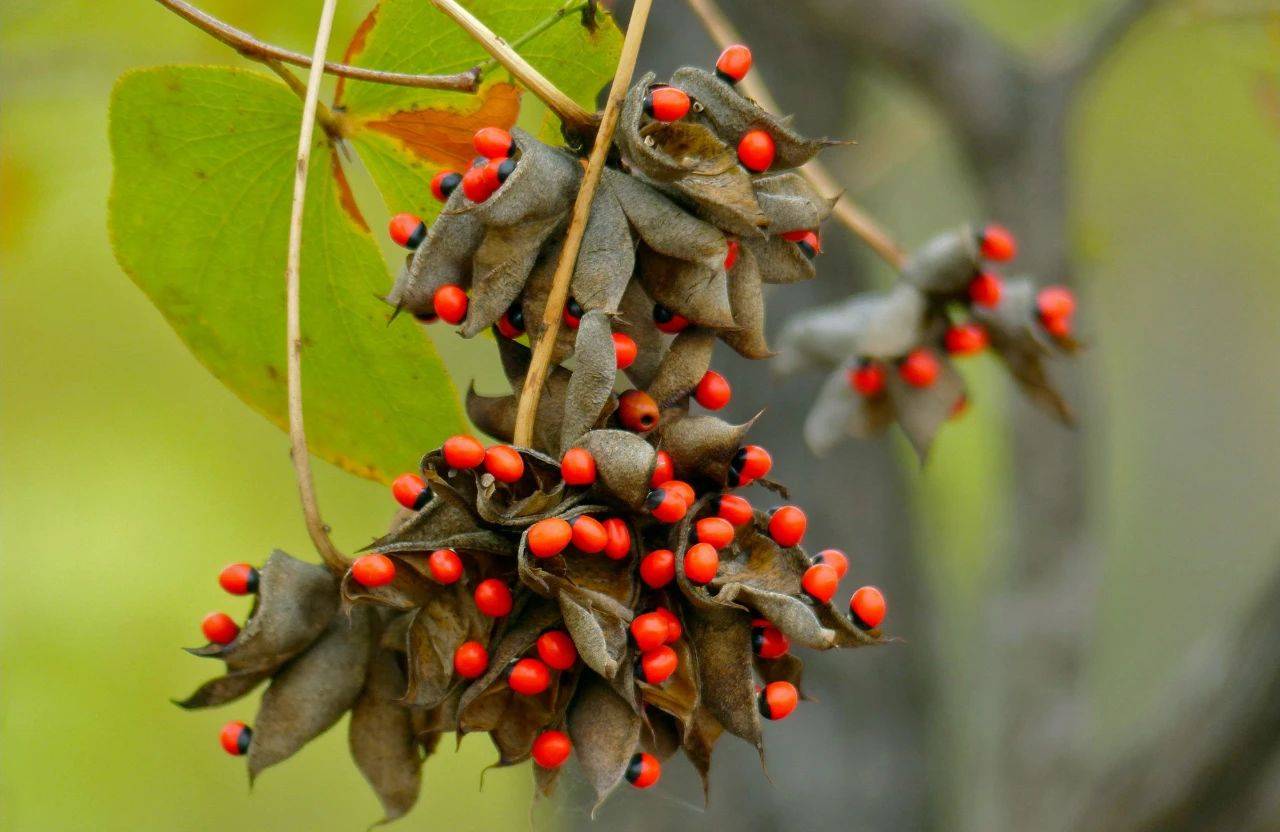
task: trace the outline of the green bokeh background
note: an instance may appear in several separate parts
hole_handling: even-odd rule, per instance
[[[110,174],[105,107],[113,79],[126,68],[168,62],[238,63],[233,53],[149,2],[9,0],[0,7],[0,721],[0,825],[5,829],[360,829],[379,815],[375,801],[346,757],[344,732],[335,730],[247,791],[244,771],[217,749],[217,727],[250,706],[187,715],[167,702],[202,681],[210,668],[176,650],[199,640],[199,617],[214,607],[242,616],[248,604],[218,591],[215,570],[230,560],[262,558],[272,545],[309,555],[284,437],[205,373],[111,258],[104,221]],[[1083,360],[1100,398],[1089,425],[1095,523],[1106,549],[1098,645],[1091,672],[1100,757],[1132,737],[1195,638],[1234,622],[1277,561],[1280,446],[1275,440],[1280,391],[1280,127],[1259,100],[1262,83],[1280,83],[1280,38],[1262,26],[1164,12],[1140,26],[1094,81],[1076,119],[1074,217],[1091,350]],[[960,715],[978,704],[966,699],[965,657],[982,648],[967,642],[987,595],[979,577],[1004,525],[983,496],[1003,486],[1008,459],[1001,438],[1006,392],[985,358],[971,372],[980,397],[970,420],[948,430],[928,471],[912,477],[935,591],[951,634],[947,712]],[[850,81],[874,106],[873,131],[842,164],[845,181],[910,242],[965,215],[966,205],[934,197],[962,181],[944,131],[900,84],[872,76]],[[527,826],[529,778],[524,768],[490,772],[481,793],[478,773],[493,756],[484,738],[472,738],[457,755],[445,748],[427,766],[423,803],[405,829],[476,829]],[[357,546],[389,516],[385,491],[320,463],[316,483],[340,546]],[[1048,0],[971,0],[982,19],[1021,46],[1036,50],[1062,25],[1099,4]],[[206,9],[274,42],[307,49],[318,4],[209,0]],[[461,379],[489,372],[480,351],[442,339],[441,349]],[[367,4],[345,2],[335,42],[345,41]],[[940,754],[964,760],[962,730]]]

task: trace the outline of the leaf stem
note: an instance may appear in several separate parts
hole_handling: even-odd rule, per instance
[[[303,54],[295,52],[261,41],[250,34],[231,26],[183,0],[156,0],[162,5],[198,28],[250,59],[264,63],[274,61],[310,68],[313,59]],[[477,68],[450,75],[422,75],[381,71],[332,62],[323,62],[323,70],[331,74],[373,83],[474,93],[478,87],[480,73]]]
[[[567,300],[572,276],[593,202],[612,143],[621,108],[633,75],[651,6],[653,0],[635,0],[618,64],[579,191],[574,204],[562,251],[543,312],[544,331],[534,350],[530,366],[522,387],[517,409],[514,442],[518,447],[530,447],[538,405],[548,373],[561,322],[562,310]]]
[[[801,172],[819,192],[827,194],[839,193],[840,197],[832,211],[837,220],[861,239],[882,259],[896,270],[901,271],[907,259],[906,253],[877,221],[847,196],[824,165],[815,159],[801,167]],[[714,0],[685,0],[719,49],[742,42],[742,37],[718,6]],[[754,70],[737,84],[743,93],[771,112],[781,113],[780,107],[760,78],[759,70]]]
[[[596,123],[595,115],[587,111],[540,73],[522,57],[506,42],[455,0],[431,0],[433,5],[456,22],[501,65],[543,102],[569,127],[578,131],[590,130]]]
[[[338,575],[346,571],[349,561],[334,545],[321,518],[315,494],[303,416],[301,369],[302,341],[300,319],[300,273],[302,230],[308,173],[325,56],[330,39],[337,0],[324,0],[306,88],[296,161],[285,278],[286,286],[287,394],[292,458],[307,529],[312,541],[325,564]]]

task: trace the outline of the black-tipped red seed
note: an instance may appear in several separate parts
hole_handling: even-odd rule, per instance
[[[674,122],[684,117],[689,111],[691,104],[689,97],[684,91],[676,87],[660,86],[649,91],[644,97],[643,106],[645,113],[651,118],[664,122]]]
[[[427,233],[427,226],[418,216],[408,213],[400,213],[392,217],[389,223],[389,233],[394,242],[401,246],[411,250],[415,249],[421,244]]]
[[[644,751],[633,756],[625,772],[625,777],[630,784],[639,789],[646,789],[657,783],[661,776],[661,766],[659,761],[652,755]]]
[[[688,327],[689,323],[688,319],[676,313],[662,304],[655,304],[653,311],[653,319],[658,329],[663,332],[669,334],[677,333]]]
[[[248,752],[252,738],[252,731],[244,722],[236,720],[225,724],[220,731],[220,743],[225,752],[234,756],[242,756]]]
[[[798,704],[799,694],[794,685],[785,681],[778,681],[767,684],[758,697],[758,707],[761,715],[770,720],[781,720],[790,715]]]
[[[256,593],[259,587],[260,575],[257,569],[247,563],[235,563],[227,566],[219,574],[219,585],[227,592],[234,595],[243,595]]]
[[[716,75],[727,83],[734,84],[742,80],[751,69],[753,60],[750,49],[744,45],[735,44],[727,47],[718,58],[716,64]]]
[[[562,319],[565,325],[573,329],[578,329],[584,311],[580,304],[574,298],[570,297],[566,302],[562,314]]]
[[[436,199],[441,202],[445,202],[462,182],[462,174],[456,171],[446,170],[436,174],[431,181],[431,192]]]

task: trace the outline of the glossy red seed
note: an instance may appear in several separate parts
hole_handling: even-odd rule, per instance
[[[717,497],[714,506],[717,516],[729,521],[734,526],[742,526],[750,522],[754,517],[754,511],[749,501],[737,495],[724,494]]]
[[[919,348],[909,353],[899,364],[899,374],[906,383],[917,388],[929,387],[936,381],[941,370],[941,366],[935,355],[929,350],[925,348]]]
[[[554,769],[559,767],[567,761],[572,751],[572,744],[569,738],[565,733],[555,730],[548,730],[540,733],[534,741],[531,753],[536,764],[545,769]]]
[[[512,319],[510,310],[504,313],[496,324],[499,334],[507,339],[514,340],[522,335],[525,331],[522,327],[515,324]]]
[[[508,673],[508,684],[511,689],[520,694],[531,696],[539,694],[546,690],[550,684],[551,678],[549,668],[539,660],[530,658],[522,658],[513,665]]]
[[[717,573],[719,564],[719,556],[715,548],[705,543],[697,543],[690,547],[686,552],[684,559],[684,569],[687,580],[696,585],[703,585],[711,581]]]
[[[789,652],[789,641],[781,631],[766,620],[758,619],[752,622],[753,638],[753,649],[756,655],[763,659],[770,660],[779,658]]]
[[[651,588],[658,589],[668,585],[675,577],[675,555],[671,550],[659,549],[649,553],[642,558],[639,569],[642,581]]]
[[[227,566],[219,573],[218,581],[223,590],[234,595],[245,595],[257,592],[259,580],[259,573],[254,567],[247,563],[235,563]]]
[[[501,128],[493,126],[480,128],[473,136],[473,145],[477,153],[487,158],[492,159],[510,156],[515,149],[512,137],[509,132]]]
[[[546,518],[535,523],[527,530],[526,539],[528,548],[535,557],[542,558],[548,558],[560,554],[569,544],[573,537],[573,529],[567,521],[561,518]]]
[[[656,487],[660,486],[674,478],[674,463],[672,458],[669,453],[663,450],[657,450],[655,457],[655,466],[650,481],[651,486]]]
[[[716,371],[708,370],[699,382],[694,391],[694,398],[701,406],[710,410],[719,410],[729,403],[732,392],[730,384],[724,376]]]
[[[684,91],[674,87],[659,87],[650,91],[645,97],[644,106],[646,113],[656,120],[666,122],[674,122],[684,117],[689,111],[691,104],[690,98]]]
[[[814,556],[813,562],[817,564],[825,564],[830,566],[836,571],[838,578],[842,579],[847,573],[849,566],[849,562],[847,556],[841,551],[837,549],[826,549]]]
[[[495,578],[490,578],[479,583],[474,592],[474,600],[479,611],[486,616],[497,618],[509,614],[513,605],[512,595],[506,584]]]
[[[1003,285],[1000,277],[988,272],[982,272],[969,283],[968,292],[971,303],[988,308],[993,308],[998,305],[1003,293]]]
[[[638,349],[634,340],[629,336],[623,333],[613,333],[612,338],[614,345],[616,365],[618,370],[625,370],[633,364],[637,356]]]
[[[849,371],[849,382],[851,387],[863,397],[870,398],[878,396],[884,391],[886,382],[884,369],[879,363],[863,361]]]
[[[667,491],[674,491],[686,504],[686,506],[692,506],[697,500],[696,494],[693,488],[686,482],[681,480],[673,479],[663,485],[663,489]]]
[[[653,313],[653,318],[656,326],[662,333],[673,334],[678,333],[689,326],[689,320],[661,304],[656,304]]]
[[[445,202],[461,182],[462,175],[456,171],[445,170],[439,172],[432,178],[430,186],[433,196],[440,202]]]
[[[769,518],[768,527],[770,536],[782,547],[791,547],[796,546],[801,542],[807,528],[807,518],[805,514],[798,506],[782,506],[775,510]]]
[[[879,589],[873,586],[864,586],[855,591],[850,601],[850,610],[855,625],[864,630],[874,630],[882,623],[887,611],[887,605],[883,595]]]
[[[525,470],[525,463],[521,454],[512,447],[504,445],[494,445],[485,450],[484,467],[496,480],[506,483],[512,483],[521,479]]]
[[[393,216],[389,222],[388,230],[393,241],[400,246],[410,249],[416,249],[425,237],[427,232],[426,227],[420,217],[409,213],[400,213]]]
[[[682,519],[687,512],[688,506],[686,502],[678,493],[660,488],[650,492],[646,499],[646,507],[654,518],[664,523],[673,524]]]
[[[772,463],[770,454],[763,448],[757,445],[748,445],[742,447],[735,456],[731,468],[730,485],[735,487],[744,486],[768,474],[771,469]]]
[[[641,654],[640,667],[643,680],[652,685],[660,685],[672,676],[678,668],[678,657],[675,651],[669,646],[664,644]]]
[[[477,167],[472,167],[465,172],[462,178],[461,185],[463,192],[467,199],[475,203],[484,203],[492,194],[494,189],[491,185],[491,176],[484,165]]]
[[[354,579],[363,586],[373,588],[389,584],[395,578],[396,570],[394,562],[389,558],[380,554],[371,554],[362,556],[356,559],[351,568],[351,572]]]
[[[682,634],[682,626],[678,617],[666,607],[659,606],[652,611],[664,618],[668,625],[668,632],[666,638],[666,643],[670,644],[674,643],[680,639]]]
[[[996,224],[988,224],[981,232],[979,240],[982,257],[987,259],[1002,262],[1012,260],[1017,254],[1017,245],[1014,236],[1006,227]]]
[[[230,644],[239,634],[240,628],[230,616],[221,612],[212,612],[205,616],[201,624],[202,633],[209,642],[221,645]]]
[[[420,509],[429,496],[425,483],[420,476],[410,473],[405,473],[396,478],[393,482],[391,488],[394,497],[399,504],[408,509]]]
[[[620,518],[614,517],[605,519],[604,525],[607,536],[607,540],[604,550],[606,557],[613,560],[619,560],[627,557],[631,551],[631,534],[628,525]]]
[[[658,425],[659,419],[659,409],[655,400],[646,393],[639,390],[628,390],[619,397],[618,416],[619,421],[626,429],[639,433],[648,432]]]
[[[733,542],[735,534],[734,526],[727,520],[717,517],[708,517],[697,521],[695,528],[697,540],[701,543],[709,544],[718,550],[724,548]]]
[[[653,649],[665,643],[669,630],[669,625],[667,621],[662,615],[655,612],[649,612],[638,616],[631,622],[630,631],[634,642],[638,650],[643,653]]]
[[[838,587],[839,577],[836,571],[832,566],[825,564],[816,564],[809,567],[802,577],[801,585],[805,592],[820,603],[827,603],[833,598]]]
[[[740,140],[738,146],[738,156],[742,165],[753,172],[762,172],[766,170],[772,165],[775,158],[776,151],[774,139],[769,133],[763,130],[753,130],[746,133]]]
[[[639,789],[646,789],[657,783],[661,776],[661,764],[654,756],[646,752],[641,752],[633,756],[625,772],[625,777],[632,786]]]
[[[568,327],[575,330],[579,328],[584,311],[580,304],[573,298],[569,298],[566,303],[562,311],[562,321]]]
[[[790,715],[795,709],[799,700],[798,691],[792,683],[784,681],[777,681],[768,684],[761,692],[759,698],[759,708],[761,715],[770,720],[781,720]]]
[[[1050,318],[1042,316],[1041,323],[1047,332],[1057,338],[1065,338],[1071,335],[1071,318]]]
[[[744,45],[737,44],[726,47],[717,60],[716,67],[717,74],[730,83],[736,83],[746,76],[752,66],[752,55],[750,49]]]
[[[573,519],[570,523],[572,530],[572,542],[574,547],[580,551],[589,554],[594,554],[603,551],[607,543],[608,536],[604,525],[594,518],[583,515]]]
[[[466,318],[469,302],[466,292],[459,286],[452,284],[447,284],[438,288],[433,297],[433,308],[437,316],[447,323],[456,325],[462,323]]]
[[[482,464],[485,458],[485,448],[476,438],[466,435],[455,435],[446,440],[443,445],[442,451],[445,462],[450,468],[459,469],[469,469],[474,468]]]
[[[804,237],[797,241],[797,245],[807,258],[812,260],[822,252],[822,248],[821,239],[817,233],[811,231],[805,233]]]
[[[219,738],[220,744],[224,751],[234,756],[240,756],[246,753],[251,742],[252,732],[244,722],[239,720],[226,723],[220,730]]]
[[[565,483],[572,486],[587,486],[592,484],[596,481],[597,471],[595,460],[589,452],[581,448],[572,448],[565,453],[561,460],[561,474]]]
[[[1068,318],[1075,313],[1076,305],[1075,297],[1069,289],[1059,286],[1052,286],[1041,289],[1037,295],[1037,308],[1040,315],[1045,319],[1060,318]]]
[[[489,658],[488,653],[483,644],[476,641],[468,641],[460,645],[455,651],[453,659],[453,666],[458,675],[464,678],[471,679],[477,678],[484,674],[488,668]]]
[[[740,244],[738,240],[734,238],[726,239],[727,251],[724,263],[724,267],[726,271],[732,270],[738,260],[740,252]]]
[[[443,585],[449,585],[457,582],[463,574],[463,565],[461,559],[454,550],[446,548],[436,550],[428,557],[427,564],[432,577],[435,581]]]
[[[578,658],[578,653],[574,641],[565,630],[551,630],[540,635],[536,642],[536,649],[541,660],[550,667],[557,670],[568,670],[574,666]]]
[[[945,334],[944,339],[946,349],[950,354],[960,356],[972,355],[982,351],[988,345],[988,336],[985,328],[978,324],[968,323],[949,327]]]

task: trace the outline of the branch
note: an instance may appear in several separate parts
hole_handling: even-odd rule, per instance
[[[848,197],[824,165],[814,158],[800,169],[818,191],[827,194],[841,194],[833,210],[837,219],[872,249],[875,253],[896,270],[901,271],[908,256],[875,220]],[[687,0],[689,6],[718,47],[723,49],[733,44],[743,42],[743,38],[713,0]],[[759,70],[754,70],[737,84],[743,93],[771,112],[779,114],[782,110],[761,79]]]
[[[630,84],[653,0],[637,0],[633,7],[620,57],[579,192],[575,201],[562,252],[543,313],[544,331],[534,350],[532,359],[521,390],[513,439],[516,446],[530,448],[538,405],[549,370],[573,273],[593,201],[612,143],[622,104]],[[442,0],[432,0],[438,5]]]
[[[322,521],[316,499],[304,426],[301,375],[300,270],[302,227],[307,179],[316,114],[324,64],[323,59],[329,43],[337,0],[324,0],[308,79],[299,135],[286,266],[287,389],[291,454],[308,532],[323,561],[333,571],[339,574],[346,571],[348,563],[329,538],[327,526]]]
[[[581,131],[593,128],[596,122],[595,115],[585,110],[532,66],[507,43],[455,0],[430,0],[435,7],[451,18],[487,51],[521,83],[540,99],[569,127]]]
[[[181,0],[156,0],[162,5],[247,58],[264,63],[273,61],[311,68],[313,59],[303,54],[291,51],[259,40],[250,34],[234,27]],[[322,70],[331,74],[358,80],[384,84],[472,93],[476,91],[480,75],[479,70],[474,68],[465,72],[449,75],[421,75],[381,71],[325,61]]]
[[[1113,0],[1112,4],[1094,20],[1082,27],[1082,31],[1075,36],[1076,44],[1069,52],[1058,71],[1073,87],[1089,76],[1129,33],[1134,25],[1165,0]]]

